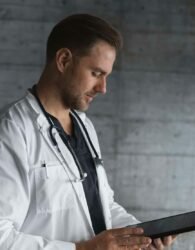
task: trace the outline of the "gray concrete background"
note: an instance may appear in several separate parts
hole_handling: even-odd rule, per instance
[[[189,0],[129,0],[116,1],[112,0],[70,0],[0,0],[0,107],[20,97],[26,89],[37,81],[43,66],[45,58],[45,44],[49,31],[56,22],[67,15],[79,12],[86,12],[102,16],[119,28],[124,35],[124,48],[118,60],[113,73],[108,82],[108,92],[106,96],[97,98],[88,113],[97,129],[107,171],[111,185],[115,191],[116,200],[120,202],[128,211],[134,214],[141,220],[148,220],[183,212],[195,210],[195,87],[195,0]],[[195,233],[182,234],[171,248],[177,250],[184,249],[191,250],[195,249]]]

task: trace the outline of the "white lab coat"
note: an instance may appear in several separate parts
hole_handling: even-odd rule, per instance
[[[79,177],[79,173],[71,154],[58,135],[57,131],[52,131],[60,148],[64,155],[64,160],[53,145],[48,132],[49,124],[32,94],[29,91],[26,96],[15,103],[3,112],[0,118],[0,228],[0,250],[6,250],[75,250],[75,242],[87,240],[93,237],[94,233],[82,184],[81,182],[74,182],[75,176]],[[129,214],[119,205],[113,199],[113,192],[109,186],[104,168],[98,165],[97,170],[101,200],[107,229],[121,227],[130,224],[134,224],[138,222],[133,216]],[[85,125],[92,141],[100,156],[100,151],[97,137],[93,125],[84,113],[79,114]]]

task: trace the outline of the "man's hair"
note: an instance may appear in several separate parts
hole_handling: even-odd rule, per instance
[[[84,55],[88,53],[90,49],[97,41],[102,40],[106,42],[115,48],[117,52],[122,46],[122,38],[120,33],[110,24],[106,21],[98,17],[87,14],[74,14],[64,19],[54,26],[48,38],[47,45],[47,49],[46,53],[47,61],[48,62],[52,61],[55,57],[57,51],[62,48],[68,48],[71,52],[76,54],[80,56]]]

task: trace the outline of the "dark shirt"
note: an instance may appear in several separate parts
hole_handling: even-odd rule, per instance
[[[99,192],[98,182],[95,163],[91,154],[88,147],[81,130],[75,118],[71,114],[71,118],[73,123],[73,133],[71,136],[66,133],[57,119],[49,114],[56,127],[59,128],[61,138],[62,138],[63,142],[67,145],[67,140],[70,143],[84,172],[87,173],[87,178],[82,182],[87,202],[92,223],[95,234],[98,234],[106,229],[102,208]]]

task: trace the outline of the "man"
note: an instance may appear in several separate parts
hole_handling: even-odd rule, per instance
[[[16,102],[3,112],[0,121],[0,183],[1,187],[0,204],[0,249],[19,250],[102,250],[115,250],[126,249],[131,250],[144,248],[153,249],[161,249],[172,243],[173,237],[166,237],[163,242],[159,239],[150,244],[152,239],[145,237],[141,228],[127,228],[126,225],[138,223],[137,220],[114,201],[100,157],[100,151],[96,133],[92,124],[83,112],[88,109],[90,104],[97,94],[106,94],[106,78],[111,73],[117,52],[121,46],[121,38],[118,32],[109,24],[100,18],[84,14],[78,14],[66,18],[56,25],[49,36],[47,44],[47,58],[46,65],[38,83],[23,98]]]

